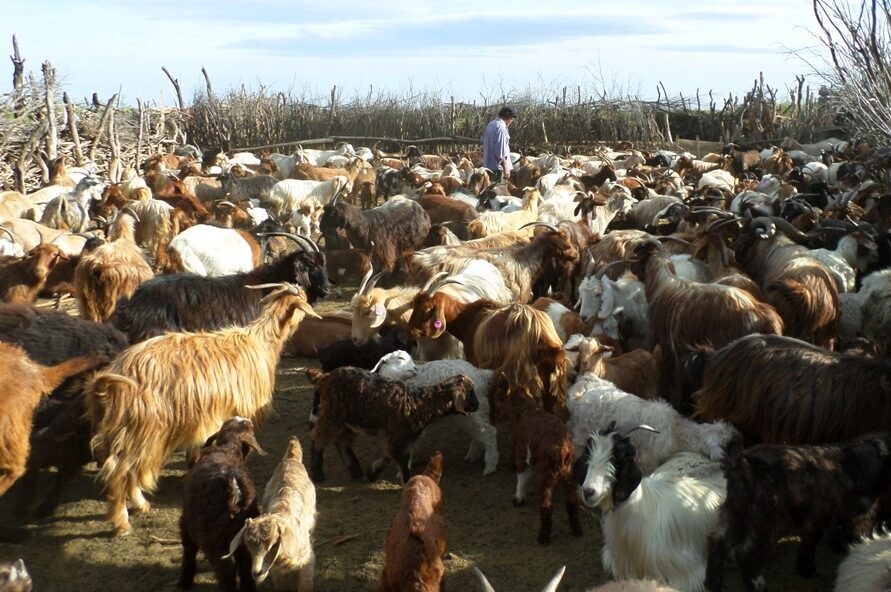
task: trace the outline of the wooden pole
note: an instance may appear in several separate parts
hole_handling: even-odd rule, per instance
[[[136,148],[134,170],[139,170],[139,164],[141,161],[141,155],[143,142],[143,138],[145,131],[145,108],[141,99],[137,97],[137,103],[139,111],[139,120],[137,141]]]
[[[58,137],[58,130],[55,113],[55,107],[53,99],[53,88],[55,84],[55,70],[49,61],[44,61],[42,65],[42,71],[44,80],[46,117],[48,124],[46,139],[46,151],[47,159],[51,161],[57,157]]]
[[[83,156],[77,123],[76,115],[73,103],[70,100],[67,92],[63,92],[63,102],[65,106],[68,120],[68,129],[74,144],[74,151],[76,166],[83,166]]]
[[[15,174],[15,178],[16,190],[25,194],[25,178],[30,161],[33,157],[34,152],[40,140],[46,132],[47,123],[45,120],[35,127],[21,151],[18,159],[16,163]]]
[[[174,87],[176,94],[177,98],[178,106],[181,111],[184,110],[184,103],[178,79],[175,79],[170,73],[166,66],[162,66],[162,70],[168,78]],[[204,70],[202,67],[202,71]]]
[[[23,113],[25,109],[24,90],[24,60],[21,56],[16,36],[14,34],[12,39],[13,47],[13,53],[10,57],[13,64],[13,74],[14,104],[14,113],[15,117],[20,117]]]
[[[98,125],[93,139],[91,145],[88,157],[89,160],[93,161],[95,157],[95,153],[99,142],[104,135],[114,100],[116,99],[117,95],[113,95],[106,104]]]

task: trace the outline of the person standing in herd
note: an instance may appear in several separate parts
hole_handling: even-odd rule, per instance
[[[510,107],[505,106],[500,109],[497,117],[487,124],[482,137],[482,145],[484,166],[494,173],[493,181],[505,181],[509,179],[511,168],[509,145],[510,136],[507,129],[516,117],[516,112]]]

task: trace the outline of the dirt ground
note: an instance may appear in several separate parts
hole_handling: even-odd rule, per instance
[[[463,461],[469,439],[447,419],[433,426],[416,451],[416,471],[437,449],[444,453],[443,487],[448,538],[447,585],[451,591],[479,591],[472,569],[475,564],[484,571],[498,592],[537,592],[560,566],[567,565],[561,592],[581,591],[606,580],[599,558],[602,541],[597,516],[583,515],[584,536],[579,539],[570,535],[561,493],[555,501],[553,542],[544,548],[536,543],[538,523],[534,491],[524,507],[516,509],[511,503],[516,480],[509,462],[510,439],[503,426],[499,431],[500,465],[497,473],[482,478],[482,462],[470,463]],[[148,514],[132,516],[133,533],[123,538],[111,538],[95,466],[91,466],[69,487],[55,516],[38,521],[15,515],[12,506],[18,492],[14,489],[0,501],[0,530],[23,523],[28,535],[21,544],[0,544],[0,561],[24,558],[38,592],[65,591],[151,591],[176,589],[181,556],[178,530],[184,457],[178,453],[163,472],[156,492],[148,498],[154,505]],[[400,490],[392,467],[378,483],[352,482],[332,446],[325,457],[327,481],[318,487],[318,521],[315,533],[317,556],[316,589],[321,592],[374,591],[382,567],[384,538],[399,502]],[[316,359],[285,358],[278,368],[273,417],[259,430],[259,440],[268,455],[251,457],[248,464],[259,493],[279,460],[291,435],[296,435],[308,451],[311,389],[302,369],[319,366]],[[783,543],[766,575],[772,591],[831,591],[838,557],[822,546],[818,555],[818,577],[807,581],[794,574],[795,542]],[[379,452],[377,439],[359,437],[356,449],[365,467]],[[196,590],[217,589],[207,563],[200,558]],[[727,568],[727,591],[742,590],[736,569]],[[345,305],[346,300],[327,300],[316,308],[321,312],[330,312]]]

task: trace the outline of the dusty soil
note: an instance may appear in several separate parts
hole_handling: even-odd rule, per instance
[[[471,567],[480,566],[497,590],[504,592],[536,591],[562,565],[568,565],[561,592],[579,591],[607,580],[598,560],[602,541],[596,516],[583,515],[584,535],[580,540],[570,535],[561,493],[556,496],[552,545],[543,548],[536,543],[538,520],[534,492],[524,508],[511,506],[516,479],[509,465],[510,440],[503,426],[499,432],[500,468],[495,474],[482,478],[482,464],[463,461],[469,439],[447,420],[433,426],[417,450],[416,470],[437,449],[445,454],[443,484],[448,537],[447,580],[450,591],[479,591]],[[12,511],[16,489],[0,500],[0,532],[23,522],[28,536],[19,544],[0,544],[0,561],[23,557],[33,577],[36,591],[148,591],[176,589],[181,554],[177,523],[179,517],[184,458],[177,454],[162,474],[157,491],[149,497],[153,507],[148,514],[132,516],[133,534],[112,539],[95,467],[91,466],[66,492],[55,516],[44,520],[23,519]],[[352,482],[332,446],[326,453],[326,482],[318,487],[318,505],[316,590],[335,592],[375,590],[383,559],[383,545],[387,530],[398,506],[400,492],[394,469],[385,472],[380,483]],[[315,359],[292,358],[281,361],[277,377],[274,416],[259,430],[259,441],[269,454],[250,458],[249,467],[260,491],[285,450],[289,436],[297,435],[306,450],[309,445],[309,414],[312,392],[302,368],[319,366]],[[818,555],[819,577],[807,581],[794,574],[795,542],[783,543],[766,575],[771,591],[831,591],[838,557],[822,546]],[[379,452],[377,439],[359,438],[356,449],[365,467]],[[207,563],[202,558],[195,590],[217,589]],[[742,590],[736,569],[727,568],[727,591]],[[329,300],[317,307],[323,313],[342,307],[346,300]]]

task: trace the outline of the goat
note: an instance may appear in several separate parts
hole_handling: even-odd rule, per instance
[[[340,312],[331,314],[323,315],[321,319],[308,318],[303,321],[295,332],[286,343],[282,352],[283,356],[318,357],[320,351],[335,343],[350,339],[351,325],[351,317],[345,313]]]
[[[246,231],[238,229],[231,229],[199,224],[185,230],[171,239],[167,247],[167,255],[170,260],[168,271],[175,272],[187,272],[206,277],[215,277],[247,272],[260,265],[262,255],[260,245],[254,237]]]
[[[519,231],[527,224],[538,220],[538,212],[542,197],[541,193],[536,189],[529,187],[524,189],[523,207],[520,211],[506,213],[502,212],[485,212],[468,224],[469,235],[473,238],[481,238],[502,232]]]
[[[696,423],[685,418],[663,400],[647,401],[623,391],[610,382],[598,376],[596,372],[589,369],[580,374],[576,382],[569,390],[567,404],[570,414],[569,426],[577,446],[581,447],[589,434],[605,427],[611,422],[623,430],[630,430],[638,425],[645,424],[659,431],[631,432],[631,440],[637,451],[637,463],[647,475],[673,455],[680,452],[694,452],[718,461],[722,456],[724,447],[736,433],[732,426],[722,421],[705,424]],[[579,346],[583,354],[586,345],[583,341]]]
[[[495,370],[496,390],[490,400],[490,420],[494,423],[499,416],[497,410],[500,399],[513,395],[527,394],[544,400],[544,409],[565,416],[565,397],[569,363],[553,324],[547,315],[529,306],[517,304],[502,307],[488,300],[478,300],[472,303],[463,303],[442,293],[429,294],[422,290],[415,298],[409,323],[412,337],[439,338],[446,330],[462,342],[466,359],[478,367]]]
[[[31,592],[33,584],[31,577],[22,559],[19,559],[12,563],[0,562],[0,589],[3,592]]]
[[[316,521],[316,492],[303,463],[302,449],[298,439],[292,435],[283,458],[278,465],[266,485],[262,502],[263,513],[258,517],[247,518],[242,528],[231,541],[228,556],[235,556],[241,545],[252,559],[252,574],[255,582],[260,585],[271,572],[274,587],[278,590],[288,589],[296,582],[300,592],[313,592],[315,557],[311,540]]]
[[[442,455],[437,452],[431,459],[423,473],[412,477],[403,487],[400,506],[386,537],[384,566],[377,592],[438,592],[445,589],[445,568],[443,561],[446,545],[446,538],[442,492],[439,486],[442,473]]]
[[[575,364],[580,376],[591,373],[614,384],[620,390],[648,400],[655,400],[658,396],[659,379],[661,372],[661,348],[657,345],[652,353],[643,349],[637,349],[622,355],[613,357],[613,347],[601,343],[595,338],[584,338],[576,333],[564,342],[564,348],[568,351],[579,351]]]
[[[519,506],[525,502],[526,490],[534,472],[539,481],[539,503],[540,523],[538,542],[543,545],[551,543],[553,491],[555,487],[562,486],[566,493],[566,504],[572,535],[582,536],[582,529],[579,517],[579,506],[578,491],[573,482],[574,449],[570,432],[560,419],[542,409],[525,397],[515,397],[508,403],[511,425],[514,436],[513,458],[517,471],[517,482],[514,505]]]
[[[834,591],[839,592],[877,592],[891,589],[891,542],[891,536],[886,532],[881,532],[868,537],[863,537],[856,545],[852,546],[848,555],[839,566]]]
[[[134,241],[133,230],[133,218],[124,212],[118,216],[110,234],[111,241],[80,257],[74,276],[74,293],[81,316],[89,320],[100,322],[108,321],[114,312],[119,299],[130,297],[141,283],[151,279],[154,275],[144,255]]]
[[[466,414],[479,408],[471,380],[463,375],[453,377],[433,386],[410,389],[400,382],[388,380],[368,371],[352,367],[342,367],[326,373],[311,369],[307,373],[316,390],[319,403],[318,418],[312,431],[312,478],[317,483],[325,479],[323,468],[323,452],[328,443],[334,440],[339,451],[346,454],[352,478],[361,478],[364,473],[352,447],[356,430],[381,431],[386,445],[386,454],[377,460],[366,474],[368,480],[375,481],[389,460],[395,460],[399,467],[399,478],[404,483],[410,475],[409,468],[411,446],[425,427],[435,419],[451,413]]]
[[[193,585],[197,569],[196,554],[200,549],[212,566],[220,590],[250,592],[254,591],[250,559],[245,550],[237,549],[234,554],[235,564],[227,560],[227,544],[239,532],[246,520],[258,516],[255,488],[245,464],[247,457],[252,450],[265,455],[254,435],[252,422],[242,417],[235,417],[224,422],[218,432],[210,436],[204,445],[197,460],[185,476],[182,513],[179,522],[183,551],[179,587],[189,590]]]
[[[745,590],[762,592],[768,588],[760,567],[772,553],[779,538],[795,532],[801,536],[797,557],[797,572],[805,578],[816,574],[815,549],[823,534],[828,531],[834,539],[851,536],[856,519],[868,512],[879,497],[885,495],[891,482],[891,435],[885,433],[880,436],[839,444],[820,446],[759,445],[743,450],[739,441],[729,448],[723,465],[727,484],[727,498],[721,510],[718,528],[709,538],[709,558],[706,584],[709,592],[719,592],[723,587],[723,565],[726,554],[737,561]]]
[[[59,260],[64,260],[68,258],[58,247],[52,244],[42,244],[34,248],[23,258],[17,260],[4,262],[0,261],[0,301],[10,303],[30,303],[35,301],[38,294],[45,285],[49,274]]]
[[[29,442],[33,413],[43,395],[48,394],[68,377],[95,367],[103,360],[94,354],[73,358],[54,366],[44,367],[31,360],[23,349],[6,343],[0,343],[0,364],[2,368],[0,375],[0,393],[4,393],[0,399],[0,445],[0,496],[4,495],[13,484],[24,474],[30,447]]]
[[[492,370],[485,370],[477,368],[465,360],[436,360],[416,366],[407,352],[400,350],[383,355],[371,371],[386,378],[405,382],[408,387],[429,386],[439,383],[448,378],[462,374],[467,376],[473,381],[475,393],[479,403],[478,409],[467,416],[458,416],[461,427],[472,439],[464,460],[472,461],[478,458],[481,450],[484,450],[484,476],[492,473],[496,470],[498,461],[497,430],[488,420],[489,412],[489,392],[494,374]]]
[[[891,362],[862,355],[832,352],[793,338],[770,335],[752,335],[737,340],[712,353],[700,352],[687,364],[696,373],[701,372],[701,385],[693,396],[696,417],[708,420],[722,419],[735,425],[750,444],[761,443],[818,444],[843,441],[871,431],[891,429]]]
[[[260,175],[251,177],[237,178],[226,175],[219,176],[224,194],[230,194],[242,196],[249,199],[257,199],[262,203],[269,200],[272,189],[280,181],[275,176],[269,175]]]
[[[13,242],[21,246],[23,251],[27,252],[44,243],[56,245],[67,256],[74,256],[81,252],[88,238],[88,235],[74,234],[66,231],[51,229],[31,220],[19,219],[14,219],[5,221],[0,227],[6,233],[10,234]]]
[[[749,231],[734,243],[734,248],[745,269],[760,286],[765,296],[765,302],[773,306],[783,319],[785,334],[831,348],[836,332],[836,326],[839,315],[838,292],[835,282],[825,267],[804,248],[793,243],[786,235],[799,236],[799,232],[781,218],[755,218],[749,225]],[[782,232],[777,235],[778,227]]]
[[[212,332],[178,333],[172,332],[127,348],[88,382],[85,390],[87,411],[95,434],[90,444],[100,466],[100,475],[106,484],[110,518],[118,535],[129,532],[130,526],[125,502],[129,496],[136,511],[146,511],[150,506],[141,493],[143,489],[153,489],[162,465],[174,450],[199,446],[223,419],[239,413],[261,424],[270,411],[276,364],[283,346],[305,315],[317,316],[307,302],[305,294],[293,286],[285,284],[264,298],[265,307],[258,317],[246,327],[231,327]],[[212,360],[226,360],[222,364]]]
[[[248,288],[249,285],[282,282],[297,283],[306,290],[310,304],[329,292],[324,256],[310,239],[296,235],[288,235],[294,240],[305,247],[245,273],[206,278],[189,274],[177,274],[158,277],[140,284],[129,300],[119,303],[111,322],[127,335],[133,344],[169,331],[204,331],[220,329],[232,325],[247,325],[260,315],[263,294]],[[193,306],[196,301],[201,301],[202,307]]]
[[[689,404],[681,363],[682,357],[690,350],[706,343],[719,347],[750,333],[782,334],[784,325],[779,313],[770,305],[760,302],[748,291],[721,284],[703,284],[676,277],[673,266],[666,256],[660,243],[652,240],[637,249],[637,256],[646,272],[644,281],[647,297],[650,335],[654,343],[660,345],[666,358],[666,366],[663,373],[666,387],[663,391],[671,394],[671,403],[681,412],[687,411]],[[723,319],[719,324],[706,324],[699,322],[702,317]]]
[[[367,251],[379,268],[391,273],[396,269],[400,256],[404,253],[410,252],[420,247],[430,230],[430,218],[424,209],[416,202],[401,198],[392,199],[382,206],[363,211],[345,203],[335,201],[325,206],[320,222],[320,229],[326,237],[326,244],[333,241],[338,230],[344,230],[353,246]]]
[[[462,239],[469,239],[467,225],[479,216],[478,212],[470,205],[453,198],[436,195],[421,195],[417,200],[427,213],[432,224],[444,224],[449,223],[451,228],[455,230],[458,237]]]
[[[718,523],[718,512],[728,490],[719,465],[697,454],[680,453],[672,457],[648,476],[644,476],[635,460],[635,447],[626,434],[616,432],[613,425],[604,430],[590,434],[575,469],[582,503],[589,508],[602,510],[601,525],[604,541],[602,556],[603,568],[616,579],[653,578],[687,592],[701,592],[706,575],[707,537]]]
[[[349,194],[352,190],[348,177],[344,176],[335,176],[325,181],[301,180],[288,179],[279,182],[271,189],[269,198],[263,204],[271,209],[274,215],[280,219],[285,219],[302,207],[318,208],[331,202],[339,195],[345,192]]]

